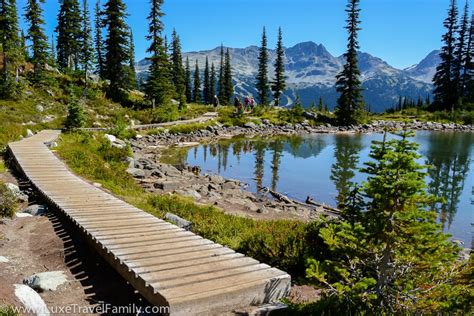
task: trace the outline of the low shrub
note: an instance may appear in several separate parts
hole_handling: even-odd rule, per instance
[[[18,206],[18,201],[14,194],[9,190],[3,182],[0,182],[0,217],[13,217]]]

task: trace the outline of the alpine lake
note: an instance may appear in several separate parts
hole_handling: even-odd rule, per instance
[[[248,184],[248,191],[257,192],[257,188],[268,187],[296,200],[305,201],[308,196],[321,203],[336,207],[339,201],[344,198],[354,183],[362,183],[368,177],[359,170],[364,167],[364,163],[370,160],[369,154],[372,141],[382,141],[383,134],[313,134],[302,136],[257,138],[236,137],[194,147],[168,149],[165,161],[175,164],[185,164],[201,167],[202,173],[218,174],[226,178],[238,179]],[[437,132],[419,131],[412,140],[419,144],[418,152],[421,156],[419,163],[430,166],[426,171],[426,190],[443,201],[430,205],[438,214],[438,220],[445,232],[451,234],[453,239],[462,241],[465,247],[472,247],[472,239],[474,199],[474,133],[452,132]]]

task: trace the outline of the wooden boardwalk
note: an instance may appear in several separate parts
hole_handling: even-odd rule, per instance
[[[45,143],[54,141],[60,132],[48,130],[18,142],[9,144],[9,151],[19,168],[51,206],[62,213],[74,223],[98,252],[115,269],[152,304],[159,306],[167,306],[171,315],[212,315],[230,312],[234,309],[271,302],[287,296],[290,286],[290,276],[284,272],[247,257],[230,249],[177,227],[136,208],[88,183],[75,175],[48,149]]]

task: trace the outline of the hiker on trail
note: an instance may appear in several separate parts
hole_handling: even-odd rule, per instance
[[[253,97],[250,97],[250,102],[249,106],[250,104],[250,108],[252,111],[255,107],[255,101]]]
[[[219,99],[217,95],[214,95],[213,102],[214,109],[215,108],[217,108],[220,104],[220,103]]]
[[[240,115],[243,114],[243,109],[244,111],[243,105],[241,101],[238,97],[235,97],[234,104],[235,110],[236,108],[236,113]]]
[[[248,96],[246,96],[244,101],[245,105],[245,109],[246,111],[249,110],[250,104],[250,97]]]

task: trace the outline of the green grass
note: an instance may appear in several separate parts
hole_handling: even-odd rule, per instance
[[[0,173],[5,173],[7,169],[4,161],[1,157],[0,159]]]
[[[107,189],[127,202],[140,208],[162,219],[167,212],[171,212],[193,222],[193,231],[202,236],[254,257],[259,260],[283,269],[298,275],[304,275],[304,266],[307,249],[307,229],[308,225],[301,222],[288,220],[260,221],[229,215],[211,206],[196,205],[192,200],[176,196],[162,195],[156,195],[145,192],[125,170],[127,165],[121,161],[130,153],[125,149],[111,148],[99,133],[93,138],[90,134],[82,133],[63,134],[57,151],[74,172],[92,181],[100,183]]]
[[[474,111],[470,110],[466,110],[450,112],[440,111],[431,112],[421,109],[413,108],[403,110],[391,113],[375,114],[371,115],[371,120],[387,120],[405,122],[409,122],[415,119],[419,121],[426,122],[451,123],[452,122],[460,124],[474,124]]]
[[[0,305],[0,316],[15,316],[19,315],[12,306],[4,305]]]

